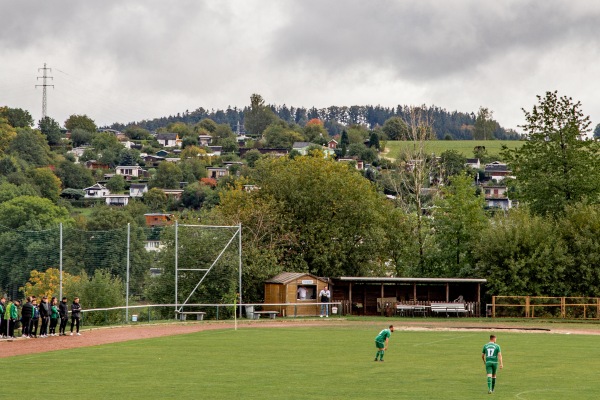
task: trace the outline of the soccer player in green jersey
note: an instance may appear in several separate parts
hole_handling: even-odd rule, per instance
[[[487,375],[488,391],[488,395],[494,392],[496,381],[496,375],[498,367],[503,368],[503,361],[500,346],[496,342],[496,335],[490,335],[490,342],[484,345],[482,352],[482,359],[485,365]]]
[[[394,329],[393,325],[390,325],[389,328],[384,329],[376,336],[375,341],[376,346],[377,350],[376,356],[374,361],[380,361],[384,362],[384,352],[387,348],[390,336]]]

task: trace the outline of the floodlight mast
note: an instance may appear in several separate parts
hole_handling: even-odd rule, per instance
[[[43,91],[42,100],[42,120],[47,116],[47,92],[46,87],[50,87],[54,88],[54,85],[47,84],[47,79],[53,79],[53,77],[47,75],[47,71],[51,71],[51,68],[47,68],[46,63],[44,63],[44,68],[38,68],[38,71],[43,71],[43,76],[37,78],[37,80],[42,79],[42,85],[35,85],[35,87],[42,87]]]

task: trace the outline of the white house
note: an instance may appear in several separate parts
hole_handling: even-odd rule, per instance
[[[139,178],[139,177],[144,175],[145,170],[139,166],[117,166],[115,169],[115,173],[118,175],[122,175],[126,177],[130,177]]]
[[[96,183],[96,184],[90,187],[83,189],[85,192],[85,198],[103,198],[109,195],[110,195],[110,191],[104,186],[98,183]]]
[[[112,206],[125,206],[128,204],[130,197],[129,195],[109,195],[105,197],[106,203],[107,205]]]
[[[182,147],[182,141],[176,133],[159,133],[156,137],[157,140],[160,145],[164,147]]]
[[[129,196],[132,197],[143,197],[144,193],[148,192],[148,185],[144,183],[145,184],[140,184],[132,183],[130,186],[129,192]]]

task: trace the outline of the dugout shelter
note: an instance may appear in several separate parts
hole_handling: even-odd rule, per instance
[[[265,296],[263,309],[266,311],[277,311],[283,316],[314,316],[319,314],[320,308],[318,294],[329,283],[327,278],[321,278],[308,273],[283,272],[275,276],[265,282]],[[291,304],[284,306],[280,305],[276,306],[267,304],[280,304],[285,303]]]
[[[424,278],[394,277],[339,277],[331,279],[331,287],[332,301],[342,302],[342,310],[343,314],[362,315],[378,315],[382,313],[382,307],[386,304],[422,305],[430,308],[432,303],[448,303],[457,301],[464,302],[470,316],[481,316],[481,295],[482,285],[486,283],[487,279],[463,278]]]

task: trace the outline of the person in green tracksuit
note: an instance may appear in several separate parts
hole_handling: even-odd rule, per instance
[[[384,353],[387,348],[389,340],[394,329],[393,325],[390,325],[389,328],[384,329],[376,336],[375,341],[376,346],[377,350],[376,356],[374,361],[379,361],[384,362]]]
[[[486,368],[488,389],[488,394],[492,394],[495,391],[496,377],[498,366],[502,369],[503,367],[503,362],[501,350],[500,346],[496,342],[496,335],[490,335],[490,341],[483,346],[482,355],[482,359]]]
[[[57,336],[55,331],[57,326],[59,317],[58,302],[56,297],[52,297],[50,303],[50,324],[49,335],[52,336]]]
[[[17,320],[18,320],[18,307],[21,303],[17,300],[13,301],[15,302],[8,301],[7,305],[6,303],[5,317],[7,324],[7,337],[14,339],[14,332]]]

